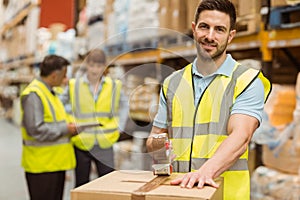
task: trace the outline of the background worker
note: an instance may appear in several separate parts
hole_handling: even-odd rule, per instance
[[[66,113],[62,103],[52,88],[60,85],[65,77],[67,67],[70,63],[62,57],[54,55],[50,55],[45,57],[40,66],[40,78],[34,79],[24,90],[21,95],[21,107],[22,125],[21,129],[23,141],[22,166],[24,167],[27,184],[31,200],[61,200],[63,196],[64,185],[65,181],[65,171],[74,168],[76,163],[73,147],[69,138],[79,133],[74,123],[67,124],[66,119]]]
[[[62,97],[61,97],[66,106],[71,103],[73,121],[77,123],[94,122],[98,122],[102,124],[102,126],[86,129],[80,134],[72,139],[75,149],[77,164],[75,171],[76,187],[89,182],[92,162],[96,165],[98,176],[102,176],[114,170],[114,157],[112,145],[118,140],[120,134],[118,130],[124,130],[125,125],[128,113],[128,104],[127,99],[121,91],[122,86],[121,81],[112,79],[105,75],[106,65],[106,56],[103,50],[99,49],[95,49],[88,53],[85,60],[86,64],[86,73],[81,77],[75,79],[71,79],[67,88]],[[119,120],[121,117],[122,121]]]
[[[227,45],[231,42],[236,33],[235,27],[236,13],[233,4],[228,0],[203,0],[196,9],[195,20],[192,24],[193,34],[197,49],[197,58],[191,64],[167,77],[163,84],[160,96],[159,110],[155,118],[151,134],[147,141],[148,150],[152,152],[152,135],[160,133],[168,133],[176,156],[173,165],[175,172],[187,172],[184,176],[171,182],[171,184],[179,184],[184,188],[192,188],[196,182],[200,189],[206,184],[218,187],[214,179],[220,176],[224,177],[224,200],[242,200],[250,199],[250,184],[247,160],[248,156],[248,145],[254,132],[260,124],[264,105],[271,88],[270,83],[259,70],[248,68],[240,65],[232,58],[230,54],[226,54]]]

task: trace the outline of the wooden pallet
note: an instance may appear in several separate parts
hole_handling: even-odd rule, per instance
[[[236,28],[237,32],[237,36],[241,36],[253,34],[258,32],[259,31],[260,21],[260,15],[256,14],[249,14],[251,15],[247,15],[237,18]]]

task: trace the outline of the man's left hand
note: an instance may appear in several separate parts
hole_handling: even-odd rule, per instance
[[[171,182],[172,185],[179,185],[180,183],[180,187],[185,188],[193,188],[194,185],[198,183],[197,187],[200,189],[204,187],[204,185],[209,185],[213,187],[218,188],[219,186],[213,179],[213,178],[203,175],[198,171],[194,172],[190,172],[186,174],[181,178],[176,179],[172,181]]]

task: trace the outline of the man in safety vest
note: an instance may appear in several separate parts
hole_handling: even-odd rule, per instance
[[[75,188],[86,183],[90,180],[91,165],[93,161],[97,167],[98,176],[102,176],[114,170],[114,157],[112,145],[118,140],[120,135],[119,130],[124,130],[128,112],[128,104],[127,99],[121,91],[122,84],[120,80],[115,80],[105,75],[106,65],[106,56],[103,50],[99,49],[95,49],[88,53],[85,60],[86,66],[86,73],[81,77],[70,79],[69,83],[64,93],[61,98],[64,103],[66,108],[71,105],[70,115],[73,121],[77,123],[100,123],[102,126],[91,127],[83,130],[82,133],[71,139],[74,145],[77,163],[75,170]],[[120,122],[120,116],[123,120]]]
[[[234,5],[228,0],[202,0],[197,8],[192,28],[197,50],[197,58],[190,64],[181,70],[175,72],[165,79],[161,91],[159,109],[154,121],[150,136],[147,141],[148,151],[152,151],[152,134],[167,133],[172,143],[173,150],[176,157],[173,162],[174,171],[186,173],[182,178],[174,180],[170,184],[178,184],[184,188],[192,188],[196,182],[198,188],[203,188],[205,183],[217,188],[215,178],[220,176],[224,177],[224,200],[250,200],[250,183],[248,167],[248,146],[254,132],[258,127],[262,119],[263,107],[271,89],[271,84],[259,70],[249,68],[239,65],[226,51],[227,46],[232,40],[236,33],[235,26],[236,14]]]
[[[30,198],[32,200],[61,200],[63,197],[65,178],[65,171],[74,168],[76,163],[74,151],[73,147],[70,141],[71,137],[78,134],[78,130],[75,124],[66,122],[66,113],[63,104],[53,90],[53,87],[60,85],[65,77],[67,68],[69,63],[65,58],[54,55],[50,55],[45,57],[40,67],[40,77],[33,80],[24,90],[21,95],[21,107],[22,125],[21,129],[23,141],[22,166],[24,167]]]

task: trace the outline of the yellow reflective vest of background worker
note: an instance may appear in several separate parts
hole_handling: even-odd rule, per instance
[[[35,173],[56,171],[67,170],[74,168],[76,163],[75,159],[74,152],[69,136],[66,135],[52,142],[51,141],[45,142],[39,142],[33,137],[29,135],[24,127],[22,127],[23,145],[23,151],[22,164],[25,170],[25,171]],[[42,102],[44,109],[44,120],[46,123],[63,122],[66,120],[66,114],[64,110],[64,107],[59,98],[51,93],[44,83],[38,80],[34,80],[22,93],[21,98],[33,92],[39,96]]]
[[[71,79],[69,83],[70,100],[72,107],[72,115],[76,123],[100,122],[102,126],[87,129],[78,135],[72,138],[73,144],[78,148],[82,150],[87,151],[91,150],[93,146],[97,143],[102,149],[109,148],[118,140],[119,136],[119,131],[118,127],[119,121],[119,115],[118,111],[120,95],[121,86],[121,82],[118,80],[113,80],[109,77],[105,77],[103,83],[102,90],[99,97],[95,103],[95,101],[91,93],[88,85],[81,78],[76,81],[76,79]]]

